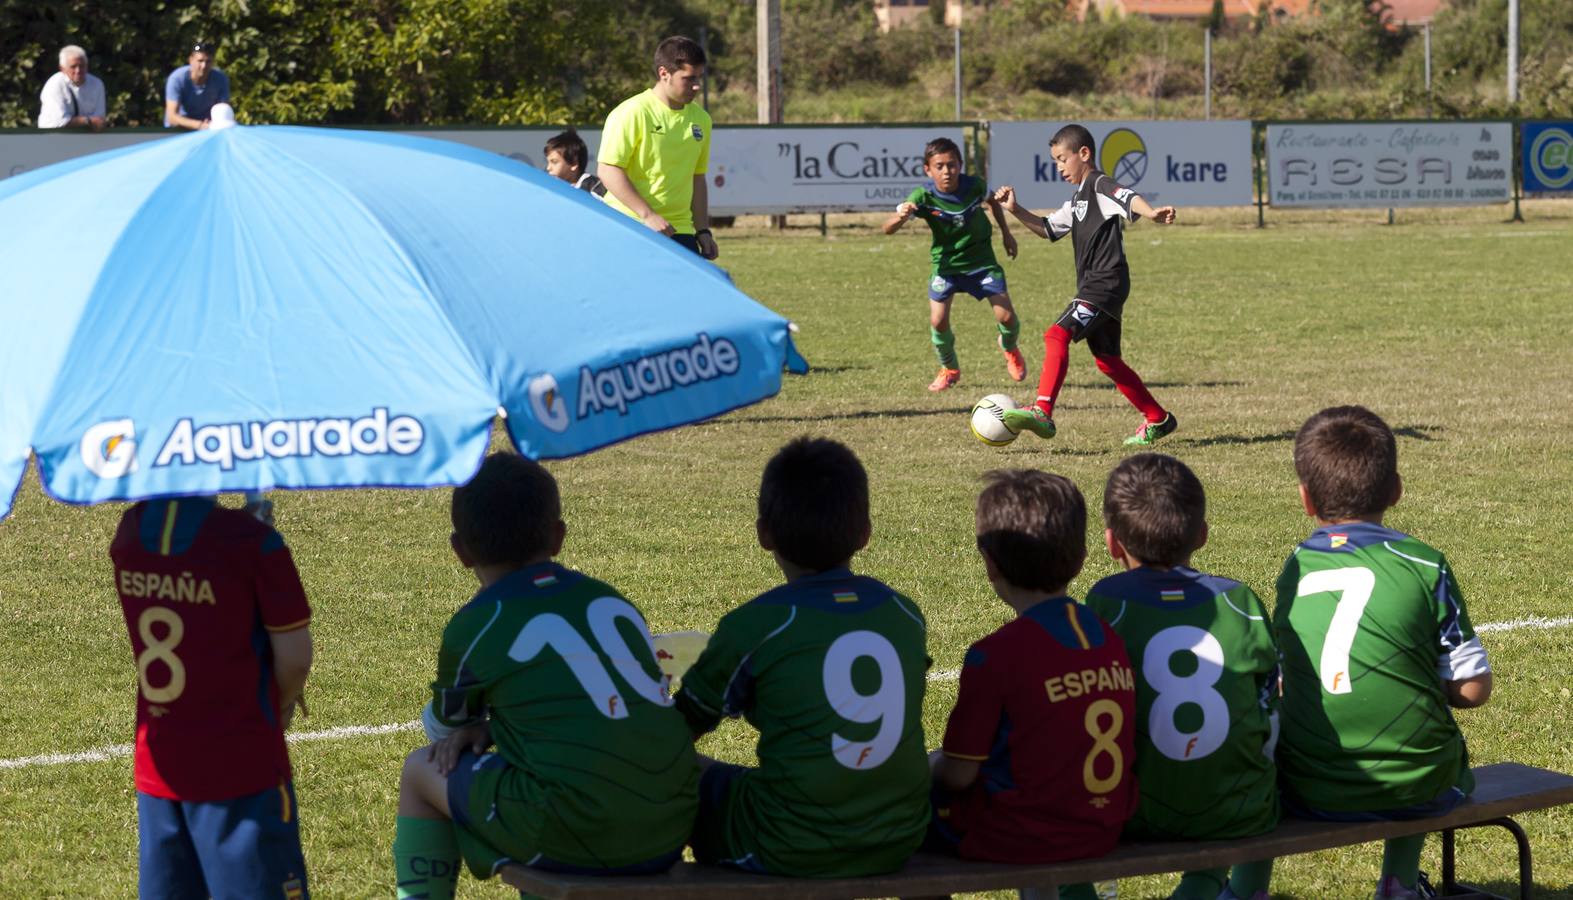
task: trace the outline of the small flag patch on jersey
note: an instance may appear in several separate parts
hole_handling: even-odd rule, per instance
[[[1348,538],[1347,534],[1334,533],[1329,535],[1331,549],[1337,549],[1347,544]]]
[[[852,603],[857,602],[858,596],[855,592],[839,591],[832,594],[836,603]]]
[[[533,578],[534,583],[537,588],[545,588],[556,584],[558,580],[554,574],[550,573],[544,573]]]
[[[1165,589],[1160,591],[1160,597],[1163,602],[1177,602],[1185,600],[1185,592],[1181,589]]]

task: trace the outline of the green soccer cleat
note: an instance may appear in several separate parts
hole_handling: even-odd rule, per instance
[[[1170,411],[1162,421],[1154,423],[1148,422],[1144,423],[1135,434],[1124,441],[1125,446],[1151,447],[1160,439],[1176,431],[1178,426],[1177,418]]]
[[[1021,409],[1005,410],[1002,415],[1002,421],[1007,428],[1016,432],[1026,431],[1044,439],[1054,438],[1056,431],[1056,427],[1052,419],[1035,404]]]

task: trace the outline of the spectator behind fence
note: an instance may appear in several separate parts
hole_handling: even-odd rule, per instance
[[[165,91],[165,126],[196,130],[208,128],[214,104],[231,102],[229,81],[226,75],[212,64],[215,49],[212,43],[198,42],[193,46],[188,58],[188,64],[173,71],[167,79]]]
[[[40,93],[41,106],[38,121],[38,128],[55,128],[78,127],[99,131],[106,127],[107,107],[105,89],[101,80],[88,72],[88,56],[81,46],[69,45],[59,50],[59,71],[50,77]]]

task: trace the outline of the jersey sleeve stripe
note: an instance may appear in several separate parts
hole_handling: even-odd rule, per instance
[[[465,670],[465,665],[470,655],[483,637],[501,614],[501,601],[495,603],[493,615],[484,627],[478,632],[465,652],[461,657],[455,672],[454,686],[457,688]]]
[[[899,609],[913,619],[926,634],[926,625],[922,618],[911,610],[909,610],[899,597],[893,595],[891,599]]]
[[[271,633],[284,633],[293,631],[307,626],[310,622],[309,616],[295,622],[283,625],[274,626],[272,625],[265,625],[265,630]]]
[[[1441,569],[1438,564],[1403,553],[1392,546],[1390,542],[1383,541],[1383,545],[1387,550],[1400,557],[1407,560],[1425,565],[1435,569]]]
[[[770,640],[785,631],[796,618],[797,606],[792,606],[786,620],[762,639],[741,659],[728,680],[725,688],[722,693],[722,698],[731,697],[732,688],[738,676],[743,670],[754,653],[762,646]]]
[[[179,500],[170,500],[166,506],[165,519],[160,540],[160,554],[166,556],[170,555],[172,546],[173,536],[177,519]]]
[[[1265,621],[1265,617],[1253,615],[1241,609],[1235,605],[1227,593],[1221,595],[1230,608],[1243,617],[1252,621]]]
[[[1081,649],[1091,649],[1091,644],[1076,615],[1076,604],[1072,603],[1068,603],[1063,607],[1071,627],[1075,633],[1077,638],[1081,645]]]

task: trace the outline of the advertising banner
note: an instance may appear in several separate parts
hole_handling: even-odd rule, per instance
[[[1084,121],[1096,143],[1095,165],[1125,187],[1133,189],[1153,205],[1200,206],[1250,205],[1253,201],[1251,122],[1244,120],[1213,121]],[[1038,210],[1056,207],[1068,199],[1074,189],[1058,176],[1048,142],[1064,122],[994,122],[990,124],[988,179],[991,186],[1012,185],[1023,204]]]
[[[708,171],[710,212],[716,215],[854,210],[892,209],[925,180],[922,161],[924,144],[937,137],[950,137],[966,155],[969,150],[961,125],[921,127],[838,126],[834,127],[717,127]]]
[[[1266,137],[1270,204],[1288,207],[1372,207],[1445,206],[1502,203],[1512,199],[1512,124],[1505,122],[1391,122],[1356,124],[1269,124]]]
[[[924,180],[921,151],[928,140],[945,135],[968,151],[962,126],[844,127],[770,127],[723,127],[715,130],[708,173],[710,209],[716,215],[891,209]],[[81,155],[170,136],[174,132],[124,132],[92,135],[39,132],[0,133],[0,178]],[[412,135],[467,144],[544,168],[543,143],[562,128],[445,129],[410,130]],[[598,127],[579,130],[590,152],[589,171],[593,171],[601,133]]]
[[[1573,122],[1526,122],[1521,126],[1523,171],[1522,176],[1523,190],[1528,193],[1560,192],[1573,191]]]

